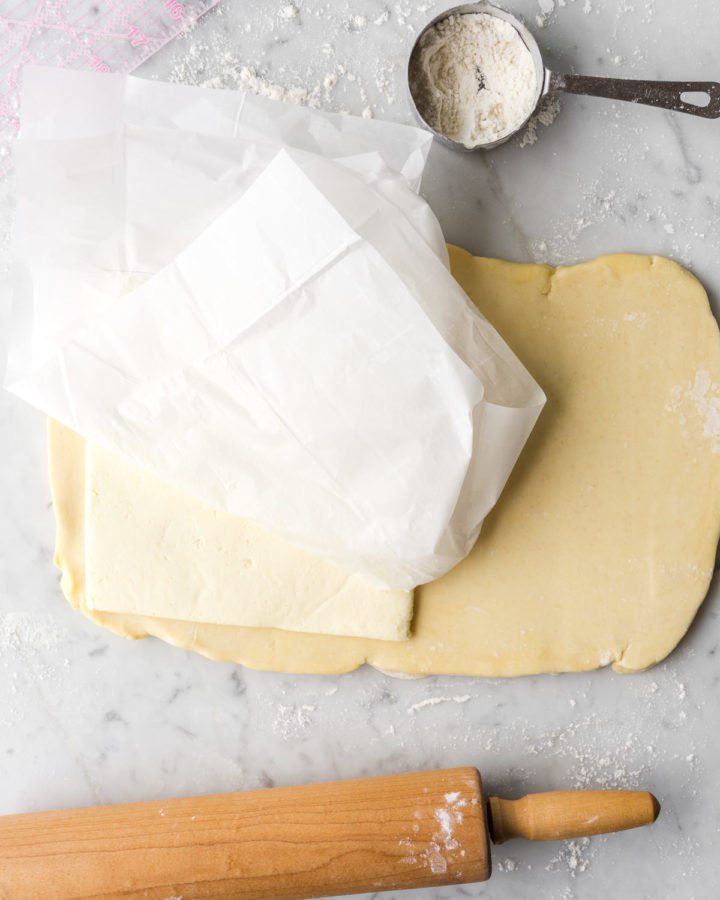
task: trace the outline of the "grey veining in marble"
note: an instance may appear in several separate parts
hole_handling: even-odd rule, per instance
[[[46,472],[43,418],[5,393],[0,406],[0,813],[281,785],[460,764],[478,764],[490,790],[517,796],[529,790],[576,787],[645,787],[657,793],[664,811],[653,828],[569,844],[506,844],[494,851],[495,874],[488,884],[416,893],[418,900],[486,896],[502,900],[597,900],[610,896],[631,900],[713,900],[720,889],[718,750],[720,719],[718,656],[720,599],[717,582],[680,649],[655,669],[633,677],[601,672],[503,681],[443,677],[404,681],[367,669],[337,678],[259,673],[207,660],[152,640],[131,643],[104,632],[70,609],[61,597],[52,563],[53,523]],[[450,239],[474,252],[524,261],[568,263],[604,253],[628,250],[669,255],[691,268],[707,285],[717,313],[720,292],[720,123],[599,100],[565,97],[556,120],[526,147],[517,139],[490,154],[457,155],[438,147],[432,153],[423,189]],[[252,67],[265,84],[309,89],[312,101],[329,108],[411,121],[404,86],[404,57],[419,26],[443,7],[437,2],[295,0],[226,2],[144,66],[141,75],[236,87],[242,67]],[[644,0],[505,0],[533,29],[552,68],[631,77],[719,79],[720,6],[708,0],[674,4]]]

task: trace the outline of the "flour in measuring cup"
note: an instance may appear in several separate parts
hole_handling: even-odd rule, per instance
[[[516,29],[509,23],[493,15],[482,13],[453,15],[437,23],[422,36],[413,53],[410,63],[410,88],[417,108],[424,120],[436,131],[470,148],[499,139],[515,131],[529,116],[535,105],[538,92],[537,76],[531,54]]]

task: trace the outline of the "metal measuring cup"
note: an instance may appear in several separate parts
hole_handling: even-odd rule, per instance
[[[468,3],[448,9],[434,18],[422,29],[413,45],[408,61],[407,79],[412,108],[420,123],[446,146],[464,151],[489,150],[503,143],[521,130],[536,112],[540,104],[548,94],[563,91],[567,93],[627,101],[709,118],[720,118],[720,82],[687,82],[623,79],[554,73],[545,65],[536,40],[523,23],[506,11],[482,0],[480,2]],[[489,14],[507,22],[514,27],[531,55],[536,75],[537,90],[534,105],[529,114],[516,128],[499,138],[469,147],[442,134],[429,125],[416,105],[410,77],[411,63],[423,36],[438,23],[452,16],[477,13]],[[698,104],[682,98],[688,94],[702,95]]]

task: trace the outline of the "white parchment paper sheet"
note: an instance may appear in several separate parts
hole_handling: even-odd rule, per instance
[[[35,68],[25,72],[21,137],[16,146],[19,218],[14,286],[16,318],[7,384],[15,393],[88,437],[204,500],[257,523],[383,588],[409,588],[439,576],[468,554],[545,401],[541,390],[450,275],[442,235],[430,209],[416,194],[429,145],[427,135],[415,128],[321,113],[240,94],[148,82],[140,79]]]

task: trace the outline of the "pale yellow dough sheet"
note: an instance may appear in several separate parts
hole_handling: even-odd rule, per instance
[[[217,659],[232,660],[260,669],[338,674],[367,662],[386,671],[411,674],[447,673],[498,676],[591,669],[610,664],[620,671],[641,671],[665,657],[685,633],[710,584],[720,523],[720,336],[703,288],[687,271],[666,259],[621,254],[558,270],[478,258],[451,247],[453,273],[546,391],[549,401],[495,509],[490,513],[472,554],[441,580],[417,589],[412,638],[403,643],[105,613],[87,609],[85,591],[85,441],[56,422],[49,426],[50,467],[58,529],[56,562],[63,570],[63,588],[71,603],[100,624],[130,638],[152,635]]]

